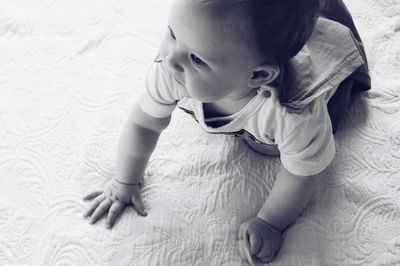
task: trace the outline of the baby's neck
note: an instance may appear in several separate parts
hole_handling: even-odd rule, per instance
[[[257,90],[253,90],[247,95],[239,99],[234,99],[224,98],[220,100],[214,102],[208,103],[203,103],[204,112],[204,116],[205,118],[216,117],[222,117],[231,115],[238,112],[245,107],[252,98],[257,94]]]

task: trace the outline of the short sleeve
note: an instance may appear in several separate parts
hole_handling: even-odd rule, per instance
[[[298,126],[282,139],[281,143],[278,143],[278,148],[280,152],[282,165],[290,172],[293,174],[301,176],[306,176],[318,174],[328,167],[334,158],[335,154],[335,144],[328,112],[326,106],[323,101],[316,100],[305,112],[307,112],[306,116]]]
[[[140,98],[138,104],[144,112],[151,116],[158,118],[162,118],[170,116],[176,106],[177,101],[179,100],[174,89],[173,84],[170,77],[161,62],[157,62],[153,63],[146,76],[144,92]]]

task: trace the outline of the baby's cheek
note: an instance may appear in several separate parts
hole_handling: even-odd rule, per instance
[[[207,93],[204,89],[195,82],[193,82],[189,80],[187,80],[185,86],[186,89],[192,97],[197,99],[199,100],[203,100],[204,95],[208,94]]]
[[[195,86],[196,86],[196,89],[197,93],[208,97],[211,97],[215,95],[216,89],[212,84],[205,82],[197,82]]]

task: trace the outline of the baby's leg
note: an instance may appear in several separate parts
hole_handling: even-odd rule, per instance
[[[338,127],[346,112],[348,107],[352,101],[352,94],[353,80],[351,76],[344,80],[339,86],[337,90],[328,103],[328,112],[331,120],[332,128],[333,133],[335,133]]]

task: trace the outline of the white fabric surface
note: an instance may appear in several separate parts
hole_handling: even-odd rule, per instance
[[[245,265],[238,256],[236,236],[240,223],[257,213],[272,184],[279,162],[253,153],[243,142],[227,136],[206,134],[187,114],[176,110],[170,126],[163,134],[147,169],[143,194],[149,214],[145,219],[129,209],[111,231],[106,229],[103,220],[98,225],[89,225],[82,215],[89,205],[80,199],[91,189],[100,188],[113,176],[119,135],[132,103],[140,94],[145,73],[156,53],[165,30],[170,0],[96,0],[0,0],[0,265]],[[372,90],[364,95],[349,112],[336,136],[337,157],[321,180],[318,192],[307,210],[285,234],[285,242],[277,258],[271,265],[400,265],[400,14],[400,0],[346,0],[366,47],[372,78]]]

